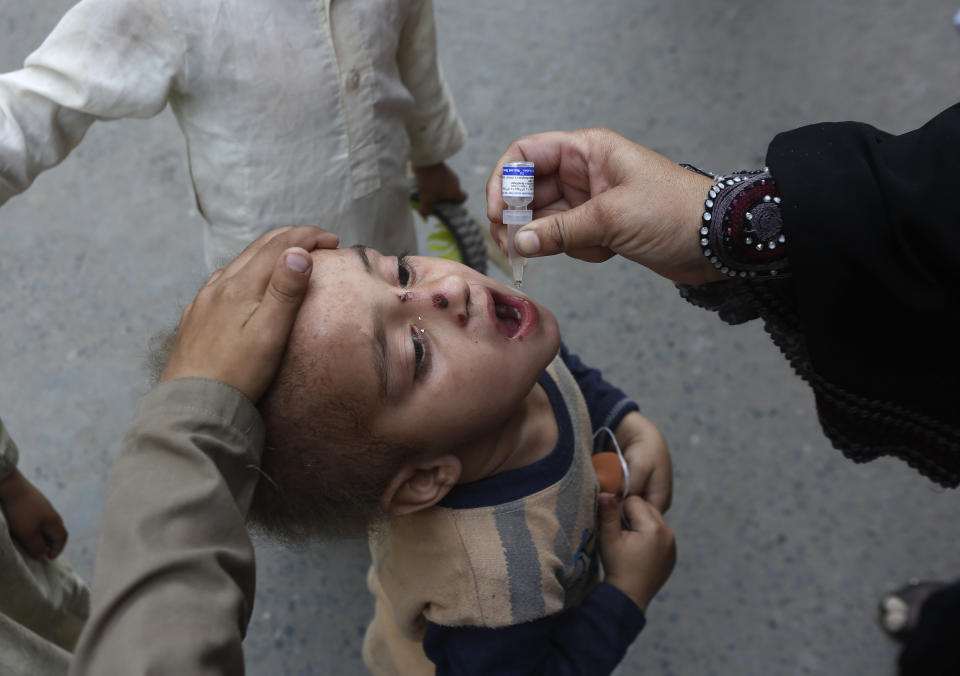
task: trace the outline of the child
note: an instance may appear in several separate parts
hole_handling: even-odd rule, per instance
[[[408,201],[407,159],[414,165],[423,212],[438,200],[464,201],[457,177],[443,162],[464,144],[464,131],[438,68],[432,0],[366,0],[303,2],[280,0],[83,0],[70,10],[20,71],[0,75],[0,204],[27,188],[40,172],[57,164],[78,144],[93,121],[157,115],[169,102],[184,135],[194,197],[204,220],[204,259],[211,270],[234,255],[260,233],[279,225],[316,224],[340,235],[342,243],[370,242],[391,253],[417,249]]]
[[[69,663],[69,656],[89,611],[89,593],[87,587],[65,562],[56,558],[63,549],[67,535],[60,516],[41,492],[17,470],[18,449],[0,420],[0,674],[45,674],[66,673]]]
[[[642,610],[669,574],[673,539],[655,511],[636,498],[626,506],[638,532],[619,533],[617,508],[606,503],[608,536],[602,545],[611,584],[597,584],[597,486],[590,459],[593,427],[613,427],[633,471],[632,492],[669,484],[669,455],[658,431],[625,396],[561,348],[557,322],[548,309],[469,268],[443,259],[388,257],[362,247],[314,252],[314,273],[277,378],[260,404],[268,436],[250,519],[268,532],[297,540],[318,532],[371,532],[370,587],[376,599],[376,615],[367,632],[363,658],[375,673],[426,673],[441,672],[497,673],[505,662],[522,674],[569,661],[594,673],[609,673],[644,623]]]

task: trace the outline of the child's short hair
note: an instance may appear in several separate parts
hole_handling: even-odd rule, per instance
[[[360,401],[350,393],[312,391],[308,384],[321,380],[301,355],[288,350],[281,363],[276,378],[258,405],[266,427],[266,439],[260,467],[261,477],[257,484],[248,515],[248,523],[255,531],[290,544],[317,537],[349,537],[365,535],[382,517],[380,499],[391,481],[417,450],[390,444],[371,435],[368,424],[372,403]],[[176,332],[164,332],[151,338],[146,365],[154,383],[158,381],[173,349]]]

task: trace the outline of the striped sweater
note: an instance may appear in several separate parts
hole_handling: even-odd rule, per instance
[[[458,485],[441,503],[429,510],[389,520],[370,542],[372,562],[367,581],[376,601],[376,613],[364,640],[364,660],[374,674],[434,674],[434,666],[426,657],[422,644],[428,626],[506,628],[546,618],[580,603],[598,581],[598,558],[595,528],[598,487],[591,462],[593,424],[591,418],[614,425],[636,405],[564,351],[550,365],[540,379],[557,417],[558,443],[548,456],[530,465],[470,484]],[[595,381],[587,398],[596,404],[590,411],[578,380],[565,365],[566,359]]]

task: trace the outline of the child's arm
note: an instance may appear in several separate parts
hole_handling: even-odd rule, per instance
[[[0,75],[0,204],[26,189],[41,172],[58,164],[81,140],[89,126],[96,120],[129,117],[145,118],[157,114],[164,108],[183,59],[183,45],[172,33],[172,27],[153,3],[124,0],[84,0],[70,10],[38,49],[27,57],[23,69]]]
[[[656,425],[636,411],[631,411],[621,421],[615,430],[615,435],[628,465],[630,477],[629,495],[637,495],[641,497],[661,512],[666,512],[672,501],[672,465],[666,442]]]
[[[521,624],[495,629],[480,627],[443,627],[429,623],[423,643],[425,654],[436,666],[436,676],[568,676],[587,674],[599,676],[610,673],[623,658],[629,646],[645,625],[644,613],[632,600],[615,587],[601,582],[582,603],[554,615]]]
[[[0,419],[0,507],[3,511],[10,532],[28,554],[34,557],[45,555],[49,558],[57,558],[67,541],[67,532],[60,516],[43,494],[19,472],[16,466],[18,459],[18,449]]]
[[[452,98],[443,80],[437,57],[436,32],[432,0],[424,0],[419,6],[414,4],[402,27],[397,52],[397,64],[401,80],[414,98],[415,108],[405,123],[411,145],[411,161],[415,167],[431,167],[442,163],[460,149],[465,142],[466,134],[463,124],[456,112]]]
[[[561,349],[561,357],[576,380],[586,401],[594,431],[605,426],[613,430],[629,466],[631,482],[628,493],[641,495],[660,511],[665,511],[669,508],[672,497],[672,469],[667,445],[656,426],[638,412],[638,406],[623,392],[606,381],[599,370],[587,366],[563,345]]]
[[[621,661],[629,646],[645,625],[644,610],[670,574],[675,560],[675,547],[672,533],[655,510],[635,496],[623,503],[634,530],[623,531],[620,520],[618,504],[610,494],[603,494],[601,502],[601,551],[608,578],[595,588],[582,604],[534,621],[502,628],[428,626],[423,644],[426,655],[437,665],[436,676],[497,675],[538,675],[609,674]]]
[[[561,344],[560,357],[574,377],[585,400],[590,416],[592,429],[595,431],[604,426],[615,431],[623,418],[631,411],[636,411],[640,408],[623,391],[606,381],[599,370],[585,365],[576,354],[571,353],[565,344]]]
[[[464,202],[468,196],[462,189],[457,175],[443,162],[463,146],[465,139],[465,129],[457,113],[451,96],[442,76],[437,57],[435,20],[432,0],[424,0],[419,8],[414,6],[401,31],[397,56],[400,77],[414,98],[415,110],[406,123],[419,198],[419,212],[425,216],[433,213],[435,203],[441,201]]]

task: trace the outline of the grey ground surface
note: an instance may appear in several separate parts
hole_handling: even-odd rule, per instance
[[[895,649],[874,624],[877,596],[912,575],[945,579],[960,573],[956,492],[939,491],[900,462],[887,460],[858,467],[830,448],[819,432],[811,397],[756,324],[732,328],[682,302],[669,283],[637,267],[617,261],[595,266],[555,258],[529,265],[525,290],[555,310],[569,345],[635,397],[669,440],[675,465],[675,505],[667,516],[680,545],[677,570],[649,611],[649,624],[629,653],[621,674],[892,674]],[[959,4],[950,0],[773,1],[762,3],[674,0],[545,1],[438,1],[441,59],[470,136],[467,147],[451,162],[469,189],[472,214],[484,216],[484,182],[494,161],[514,137],[541,130],[606,125],[675,159],[718,170],[759,166],[775,132],[818,120],[864,120],[895,133],[912,129],[956,100],[960,83],[960,37],[950,21]],[[21,467],[57,504],[72,534],[66,555],[85,576],[90,576],[105,482],[137,398],[146,387],[140,361],[149,335],[172,324],[201,281],[200,222],[188,190],[183,143],[169,111],[154,120],[97,124],[70,158],[0,210],[0,317],[0,413],[21,447]],[[251,674],[360,674],[359,645],[372,608],[363,584],[367,560],[364,543],[334,543],[292,552],[259,545],[258,596],[245,647]],[[68,0],[4,1],[0,7],[0,71],[16,69],[71,4]]]

